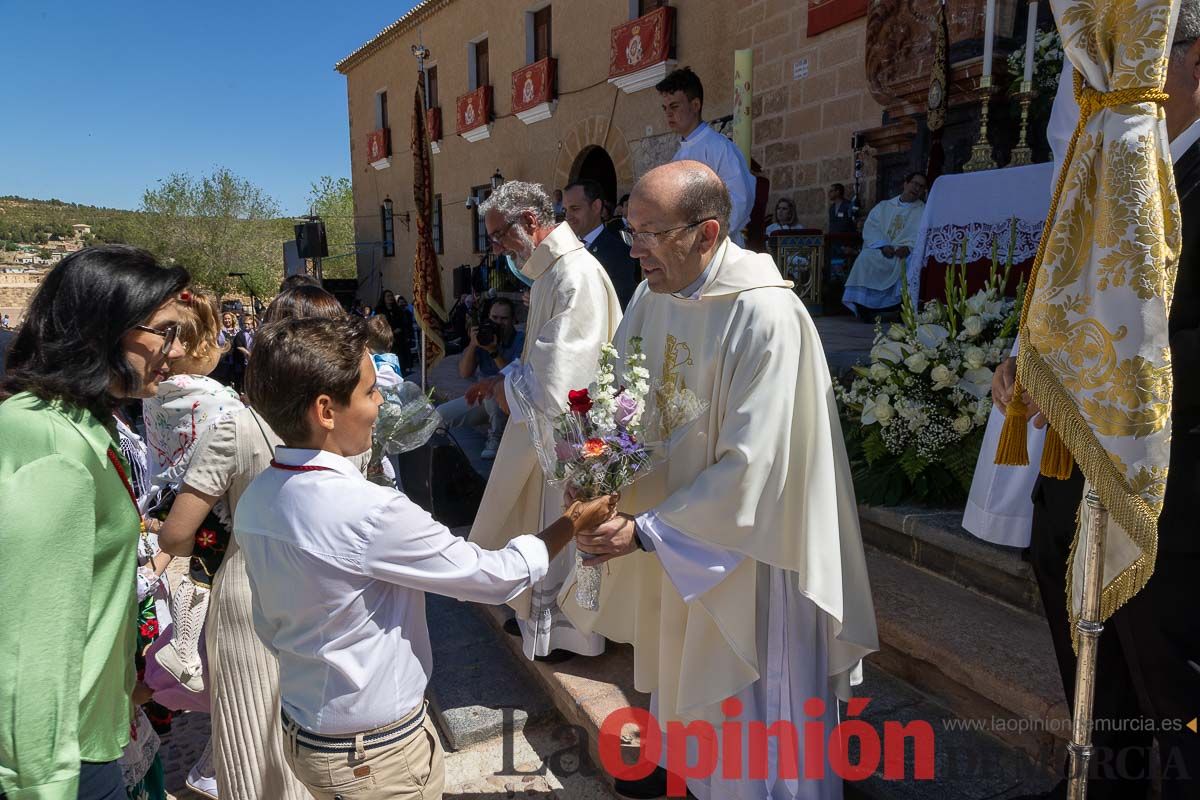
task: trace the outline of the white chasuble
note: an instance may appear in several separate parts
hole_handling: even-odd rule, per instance
[[[611,340],[621,319],[620,305],[607,273],[565,222],[557,227],[536,249],[520,271],[533,280],[520,369],[524,385],[534,390],[533,404],[547,415],[567,410],[569,390],[585,388],[595,379],[601,345]],[[499,549],[518,535],[538,532],[562,513],[562,490],[547,485],[526,425],[515,417],[507,424],[469,540],[487,549]],[[509,603],[516,611],[521,625],[526,656],[545,655],[555,648],[594,656],[603,651],[603,637],[581,634],[562,614],[555,600],[561,586],[573,572],[575,557],[573,544],[552,560],[547,577]],[[511,374],[505,383],[510,409],[516,409]]]
[[[718,726],[725,718],[719,706],[726,698],[759,699],[744,704],[749,718],[804,721],[793,714],[805,701],[792,673],[820,653],[819,673],[810,689],[833,706],[832,695],[847,700],[864,656],[879,647],[852,482],[825,357],[813,322],[768,255],[752,253],[726,241],[696,298],[651,293],[644,282],[633,298],[613,344],[624,354],[631,336],[641,336],[652,381],[663,381],[668,392],[691,392],[710,405],[698,420],[673,432],[668,462],[624,492],[621,511],[639,516],[651,511],[652,526],[697,539],[694,558],[707,559],[714,579],[698,591],[682,588],[671,577],[696,585],[664,555],[640,551],[605,563],[598,612],[579,609],[568,583],[559,599],[576,625],[634,645],[636,689],[652,693],[658,722],[706,720]],[[693,788],[715,797],[730,796],[710,784]],[[670,558],[685,558],[689,549],[675,545]],[[669,543],[670,533],[654,540],[657,548]]]
[[[870,212],[863,228],[863,248],[846,280],[843,303],[854,311],[858,305],[869,309],[889,308],[901,302],[901,282],[906,274],[907,258],[887,258],[880,249],[886,246],[914,249],[925,204],[920,201],[905,203],[897,197],[878,203]]]

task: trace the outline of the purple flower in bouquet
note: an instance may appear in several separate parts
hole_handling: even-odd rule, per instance
[[[576,456],[576,452],[572,444],[564,439],[558,439],[555,443],[555,455],[559,462],[568,462],[573,460]]]
[[[614,439],[615,448],[625,455],[634,454],[643,448],[631,435],[622,430]]]
[[[640,404],[637,399],[630,394],[623,392],[615,399],[614,419],[617,425],[623,428],[627,428],[632,424],[638,413]]]

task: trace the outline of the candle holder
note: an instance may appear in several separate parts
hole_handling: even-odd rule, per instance
[[[1017,93],[1016,98],[1020,103],[1021,109],[1021,118],[1019,140],[1017,144],[1011,151],[1009,167],[1028,165],[1032,163],[1032,150],[1027,143],[1027,132],[1029,111],[1032,100],[1036,93],[1033,89],[1031,81],[1022,81],[1020,92]]]
[[[963,166],[963,172],[970,172],[995,169],[997,165],[993,158],[992,147],[988,138],[988,123],[990,98],[994,91],[990,74],[980,77],[979,89],[981,108],[981,118],[978,138],[972,149],[971,157]]]

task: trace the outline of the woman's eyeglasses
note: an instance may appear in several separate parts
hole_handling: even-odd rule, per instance
[[[138,325],[134,326],[134,330],[142,331],[159,336],[163,338],[163,344],[160,351],[161,355],[168,355],[177,337],[178,331],[178,324],[171,324],[161,329],[155,328],[143,325]]]

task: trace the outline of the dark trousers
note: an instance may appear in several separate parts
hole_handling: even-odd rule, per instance
[[[1154,574],[1145,588],[1108,620],[1099,642],[1093,718],[1098,721],[1091,740],[1098,749],[1092,759],[1088,799],[1142,800],[1151,784],[1151,746],[1157,738],[1162,765],[1162,800],[1198,797],[1200,782],[1200,735],[1183,726],[1200,714],[1200,615],[1191,603],[1200,573],[1194,522],[1184,532],[1180,512],[1184,483],[1194,482],[1195,466],[1181,468],[1176,482],[1174,456],[1171,482],[1160,526],[1159,551]],[[1031,546],[1027,555],[1036,576],[1050,628],[1068,704],[1073,702],[1076,666],[1067,611],[1067,561],[1083,490],[1083,478],[1077,467],[1069,481],[1040,478],[1033,492],[1034,510]]]
[[[123,773],[118,761],[99,763],[81,762],[77,798],[81,800],[126,800],[127,796]],[[5,800],[6,795],[0,792],[0,800]]]

